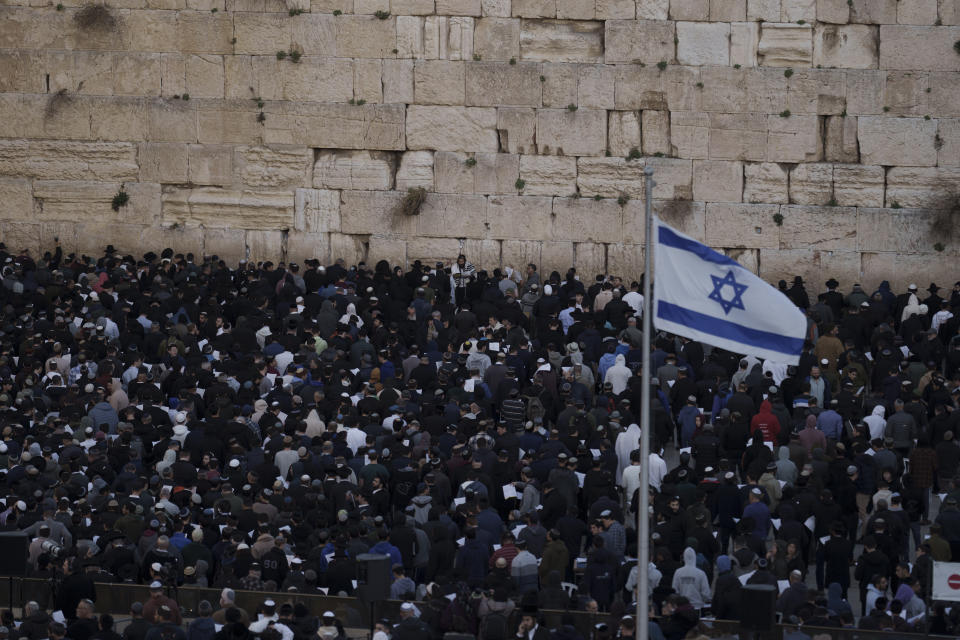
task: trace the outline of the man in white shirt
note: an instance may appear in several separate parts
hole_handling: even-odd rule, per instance
[[[651,452],[649,456],[649,484],[660,492],[664,477],[667,475],[667,465],[662,456],[663,449],[661,449],[657,452]]]
[[[284,624],[279,622],[279,617],[276,612],[276,603],[272,600],[268,599],[262,604],[261,609],[258,615],[258,620],[249,624],[249,630],[254,634],[260,634],[269,626],[280,632],[282,640],[292,640],[294,636],[292,630]]]
[[[638,317],[642,317],[643,301],[643,296],[639,291],[640,286],[638,282],[635,281],[630,284],[630,291],[622,297],[623,302],[626,302],[633,310],[635,315]]]

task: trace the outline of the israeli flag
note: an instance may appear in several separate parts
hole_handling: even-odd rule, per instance
[[[654,217],[654,253],[655,275],[653,321],[656,328],[731,351],[788,364],[798,364],[807,329],[807,317],[787,297],[732,259],[674,230]]]

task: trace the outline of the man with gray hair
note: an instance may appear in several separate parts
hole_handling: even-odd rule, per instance
[[[50,616],[42,609],[36,601],[31,601],[24,604],[23,620],[18,630],[19,637],[28,640],[42,640],[48,637],[48,626],[51,620]]]
[[[229,609],[237,609],[240,613],[244,626],[249,626],[249,616],[247,612],[235,604],[235,593],[233,589],[225,588],[221,592],[220,601],[219,603],[221,608],[214,613],[212,617],[215,623],[222,625],[226,623],[226,611]]]

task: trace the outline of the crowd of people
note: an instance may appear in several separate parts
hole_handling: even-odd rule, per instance
[[[252,615],[233,605],[234,590],[357,596],[357,556],[388,554],[392,568],[390,598],[404,601],[398,619],[378,621],[375,639],[440,638],[446,632],[477,634],[482,640],[584,637],[573,625],[545,626],[543,610],[578,610],[597,614],[596,638],[631,637],[636,633],[638,495],[643,464],[650,476],[650,546],[651,637],[672,640],[698,633],[701,617],[740,620],[745,585],[772,584],[783,621],[801,625],[946,633],[960,630],[960,608],[929,607],[933,561],[960,560],[960,312],[960,285],[895,293],[885,281],[874,292],[829,280],[823,293],[809,295],[800,277],[779,287],[809,318],[808,339],[797,367],[746,357],[663,332],[652,335],[652,407],[641,406],[642,283],[613,275],[541,274],[536,265],[483,271],[461,256],[452,264],[248,263],[164,250],[137,258],[108,248],[101,257],[11,251],[0,245],[0,461],[3,496],[0,529],[29,534],[28,575],[50,580],[50,599],[28,605],[10,638],[89,640],[116,639],[111,616],[95,614],[96,583],[148,583],[152,594],[122,634],[128,640],[208,640],[340,638],[343,627],[301,604],[278,606],[269,598]],[[186,625],[170,589],[186,585],[223,589],[218,611],[205,601]],[[640,413],[650,414],[651,454],[640,459]]]

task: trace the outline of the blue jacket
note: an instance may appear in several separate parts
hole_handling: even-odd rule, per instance
[[[691,447],[696,427],[695,418],[700,414],[700,410],[696,407],[688,404],[680,409],[678,416],[678,422],[681,426],[681,447]]]
[[[459,577],[467,582],[470,587],[478,587],[482,584],[488,570],[489,555],[486,545],[476,539],[468,539],[457,553],[455,560],[455,568]]]

